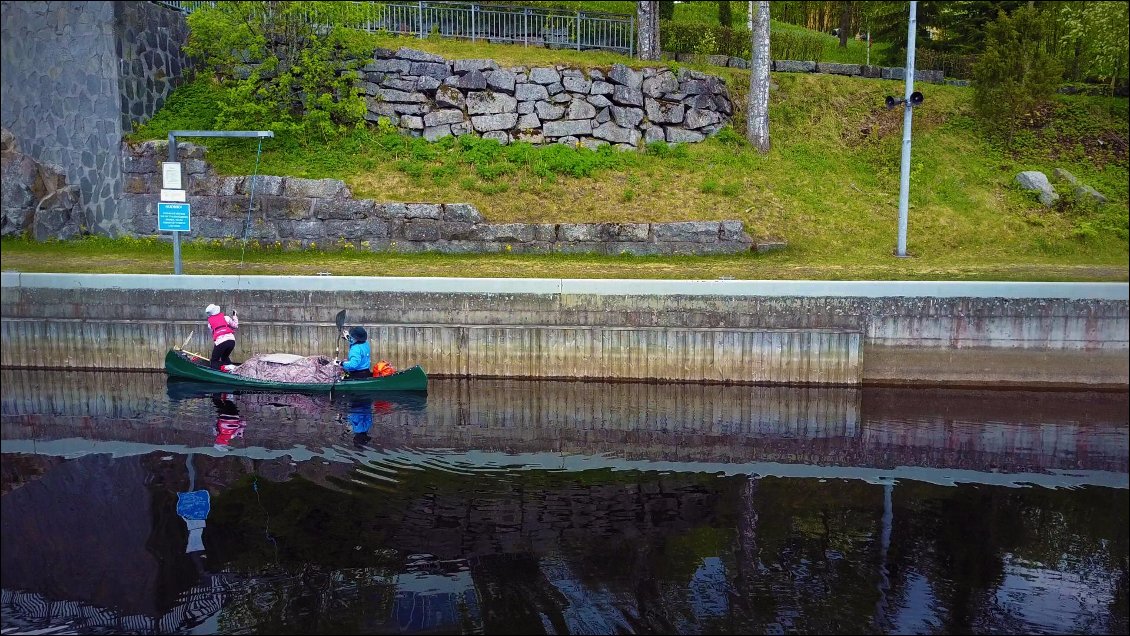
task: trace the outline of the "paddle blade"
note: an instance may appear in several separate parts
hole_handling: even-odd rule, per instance
[[[339,331],[343,329],[346,319],[346,310],[343,309],[338,312],[335,318],[335,323]]]

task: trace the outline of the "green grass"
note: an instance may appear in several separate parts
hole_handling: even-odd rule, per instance
[[[774,74],[770,105],[772,150],[763,157],[745,145],[741,134],[728,129],[705,143],[669,147],[660,142],[637,154],[518,144],[506,147],[469,137],[429,144],[419,139],[362,128],[330,144],[280,137],[266,142],[259,173],[345,180],[356,196],[388,201],[465,201],[475,204],[491,222],[650,222],[739,219],[755,239],[785,239],[789,248],[765,255],[698,259],[539,256],[471,257],[368,255],[335,267],[335,256],[261,254],[263,271],[334,271],[354,267],[373,272],[428,272],[438,275],[632,275],[644,277],[896,278],[1127,279],[1128,101],[1114,98],[1060,96],[1053,110],[1006,151],[984,140],[971,114],[969,89],[922,85],[927,102],[915,111],[908,249],[917,258],[895,261],[890,256],[896,239],[902,112],[885,110],[881,103],[895,83],[826,75]],[[209,129],[222,88],[203,80],[179,89],[165,107],[132,139],[163,139],[169,129]],[[1048,211],[1012,184],[1017,171],[1039,169],[1050,176],[1054,167],[1064,167],[1112,200],[1105,206],[1074,205]],[[575,64],[601,66],[609,59],[601,54],[403,38],[415,45],[453,57],[490,57],[505,48],[504,63],[541,63],[540,55],[569,53]],[[209,158],[222,174],[250,174],[255,163],[253,140],[209,140]],[[35,249],[5,243],[4,267],[36,268],[50,259],[17,256]],[[747,91],[747,71],[712,69],[726,79],[739,104]],[[144,267],[164,267],[159,257]],[[735,125],[744,128],[740,106]]]
[[[223,246],[200,240],[182,243],[183,272],[187,274],[300,275],[500,277],[672,279],[907,280],[1088,281],[1127,281],[1126,265],[1076,265],[1047,262],[1005,263],[973,263],[924,258],[899,259],[877,258],[865,263],[810,262],[787,250],[781,253],[691,257],[490,254],[486,255],[403,254],[362,252],[349,249],[337,251],[289,251],[252,247],[242,250],[238,240]],[[172,248],[168,240],[148,237],[115,239],[92,237],[72,241],[40,243],[6,236],[0,240],[4,271],[74,273],[173,274]]]
[[[864,64],[868,62],[867,42],[848,38],[846,48],[839,47],[839,38],[829,34],[813,31],[804,27],[780,22],[773,20],[770,25],[770,40],[774,32],[784,32],[803,33],[817,36],[825,42],[824,47],[818,61],[857,64]],[[878,65],[887,47],[885,43],[872,41],[869,59],[872,65]]]

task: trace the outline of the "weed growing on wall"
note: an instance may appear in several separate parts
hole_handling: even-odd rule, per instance
[[[367,54],[363,47],[364,40],[343,29],[358,17],[350,15],[361,10],[357,3],[327,2],[221,2],[195,10],[188,18],[190,37],[185,51],[203,62],[203,70],[214,76],[226,90],[219,102],[213,126],[223,129],[269,129],[304,144],[311,139],[326,141],[362,123],[367,106],[355,86],[356,69]],[[330,23],[333,27],[317,27],[313,25]]]

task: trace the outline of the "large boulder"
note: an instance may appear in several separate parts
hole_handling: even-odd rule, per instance
[[[33,215],[34,221],[31,234],[38,241],[71,239],[80,235],[82,227],[81,194],[78,185],[69,185],[56,190],[42,199],[38,204]]]
[[[9,130],[3,128],[0,132],[0,208],[0,236],[30,234],[35,240],[69,239],[81,234],[83,223],[81,193],[77,185],[67,185],[63,168],[37,161],[19,151],[19,142]]]
[[[1052,207],[1059,198],[1059,196],[1048,180],[1046,175],[1039,171],[1025,171],[1019,173],[1015,179],[1018,184],[1023,190],[1037,192],[1039,201],[1044,205],[1048,207]]]
[[[1090,199],[1099,204],[1104,204],[1109,201],[1106,197],[1089,185],[1080,185],[1074,188],[1073,193],[1077,199]]]

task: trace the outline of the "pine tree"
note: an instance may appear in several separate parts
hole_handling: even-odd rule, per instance
[[[1010,145],[1024,118],[1040,105],[1050,100],[1062,76],[1062,66],[1045,47],[1047,23],[1035,8],[1026,5],[1010,15],[1001,12],[996,20],[987,25],[985,31],[985,50],[974,67],[974,109],[988,131]]]
[[[718,1],[718,17],[720,25],[724,27],[731,27],[733,18],[730,3],[729,1]]]

